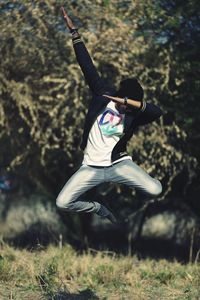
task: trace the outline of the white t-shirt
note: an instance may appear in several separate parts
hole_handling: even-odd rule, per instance
[[[111,154],[114,147],[117,143],[123,134],[124,126],[124,119],[125,115],[120,113],[116,108],[114,102],[110,101],[106,107],[99,115],[93,125],[90,131],[88,138],[87,145],[84,152],[83,164],[89,165],[104,166],[108,166],[112,165],[111,158]],[[122,160],[127,159],[133,159],[129,156],[125,156],[113,162],[115,163]]]

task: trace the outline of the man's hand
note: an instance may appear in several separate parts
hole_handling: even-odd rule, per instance
[[[74,29],[76,28],[71,19],[67,14],[64,8],[65,7],[61,7],[62,13],[63,13],[63,17],[69,30]]]
[[[111,95],[106,95],[104,94],[103,96],[108,98],[112,100],[110,101],[112,101],[120,105],[126,105],[124,106],[128,105],[133,107],[137,109],[140,109],[142,105],[143,102],[131,99],[128,99],[127,97],[126,102],[125,104],[125,100],[124,98],[109,96]]]
[[[114,97],[109,95],[105,95],[105,93],[103,96],[108,98],[112,100],[112,101],[120,104],[124,104],[124,99],[119,97]]]

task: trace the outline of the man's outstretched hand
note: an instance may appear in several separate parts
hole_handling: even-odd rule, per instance
[[[62,13],[63,13],[63,17],[69,30],[74,29],[76,28],[71,19],[67,14],[64,8],[65,7],[61,7]]]

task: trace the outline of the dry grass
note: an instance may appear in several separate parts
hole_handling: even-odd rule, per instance
[[[85,254],[80,255],[74,250],[70,246],[66,245],[61,249],[54,246],[50,246],[44,250],[30,252],[30,251],[15,249],[4,244],[0,250],[0,300],[12,299],[15,300],[27,300],[52,299],[59,300],[76,299],[87,300],[91,299],[126,300],[145,300],[150,299],[155,300],[170,299],[168,300],[200,299],[200,271],[198,263],[183,265],[175,261],[171,262],[164,260],[155,261],[151,259],[139,260],[135,257],[126,256],[118,256],[114,253],[98,252],[92,252],[88,250]]]

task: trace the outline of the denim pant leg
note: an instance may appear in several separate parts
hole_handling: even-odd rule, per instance
[[[127,159],[120,162],[116,164],[114,164],[112,169],[110,169],[110,173],[108,176],[110,177],[111,181],[121,183],[129,186],[129,187],[137,189],[146,194],[150,196],[155,196],[159,195],[162,191],[162,186],[159,180],[156,179],[152,177],[147,173],[140,167],[131,160]]]
[[[100,183],[104,182],[104,169],[97,169],[90,167],[86,165],[82,165],[67,182],[57,197],[56,202],[57,207],[65,211],[83,212],[90,213],[97,213],[104,207],[100,203],[93,201],[86,201],[82,200],[80,196],[87,191]]]

